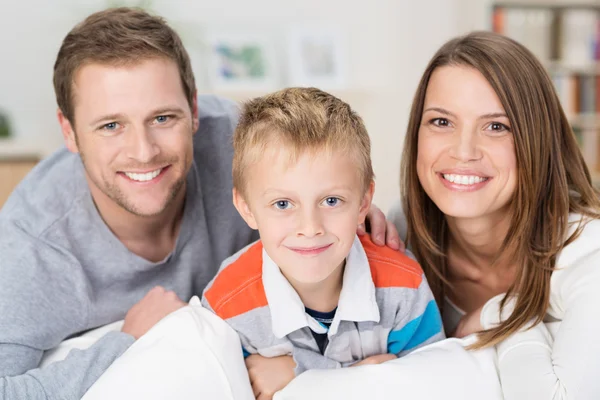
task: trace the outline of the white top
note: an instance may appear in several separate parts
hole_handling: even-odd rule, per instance
[[[547,316],[543,322],[530,329],[523,329],[496,346],[498,372],[505,400],[520,399],[600,399],[600,317],[597,313],[600,302],[600,220],[593,220],[587,224],[577,239],[563,249],[557,260],[557,270],[552,274],[550,300]],[[489,328],[511,313],[513,303],[509,301],[504,310],[504,315],[499,317],[498,306],[503,294],[488,301],[482,311],[481,321],[484,328]],[[404,232],[406,223],[400,209],[397,205],[390,213],[390,218]],[[577,221],[580,216],[572,215],[570,221]],[[573,226],[571,232],[577,227]]]
[[[578,238],[572,243],[565,247],[559,257],[551,279],[550,303],[545,321],[529,329],[523,329],[497,345],[498,369],[505,399],[600,399],[600,393],[600,317],[597,312],[600,301],[600,219],[588,223]],[[490,299],[482,309],[481,323],[484,328],[492,327],[512,311],[512,302],[505,307],[504,315],[499,316],[498,308],[502,295]],[[569,220],[576,220],[578,216],[572,216]]]

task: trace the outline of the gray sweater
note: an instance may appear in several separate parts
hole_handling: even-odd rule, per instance
[[[64,361],[37,368],[44,353],[66,339],[86,331],[124,318],[126,312],[154,286],[161,285],[186,301],[194,294],[201,294],[205,286],[214,276],[221,261],[256,239],[256,233],[249,229],[232,205],[231,161],[232,157],[231,136],[237,120],[237,109],[234,104],[211,96],[200,96],[198,103],[200,114],[200,127],[194,138],[194,163],[187,177],[187,190],[183,220],[174,250],[161,262],[150,262],[130,252],[110,231],[95,208],[84,175],[83,167],[79,156],[62,149],[40,163],[18,186],[0,212],[0,399],[79,399],[117,357],[121,355],[134,341],[133,336],[120,332],[109,333],[89,349],[72,351]]]

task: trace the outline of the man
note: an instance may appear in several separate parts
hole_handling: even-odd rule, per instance
[[[41,163],[21,182],[0,213],[0,399],[80,398],[116,358],[163,317],[185,305],[192,294],[200,294],[223,260],[258,237],[238,215],[231,202],[231,135],[237,120],[236,108],[232,103],[212,97],[198,97],[188,56],[177,34],[160,18],[122,7],[93,14],[70,32],[63,41],[54,68],[54,83],[59,110],[58,115],[66,146]],[[109,333],[87,350],[71,352],[65,360],[37,369],[44,352],[65,339],[124,318],[122,331]],[[373,223],[380,228],[380,236],[385,226],[381,212],[375,208]]]

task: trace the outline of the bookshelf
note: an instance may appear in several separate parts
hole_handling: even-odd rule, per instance
[[[506,0],[491,2],[491,26],[494,31],[515,39],[531,50],[545,65],[553,81],[562,105],[570,121],[596,185],[600,188],[600,0],[577,0],[573,1],[545,0]]]

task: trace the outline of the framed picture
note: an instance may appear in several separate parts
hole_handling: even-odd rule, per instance
[[[278,85],[277,60],[273,43],[267,35],[248,33],[220,33],[215,32],[207,34],[208,56],[208,83],[213,90],[244,91],[267,91],[274,90]]]
[[[292,28],[289,33],[288,58],[289,66],[289,83],[293,86],[313,86],[325,89],[344,89],[347,85],[347,70],[348,62],[347,39],[342,30],[331,27],[322,27],[307,26]]]

